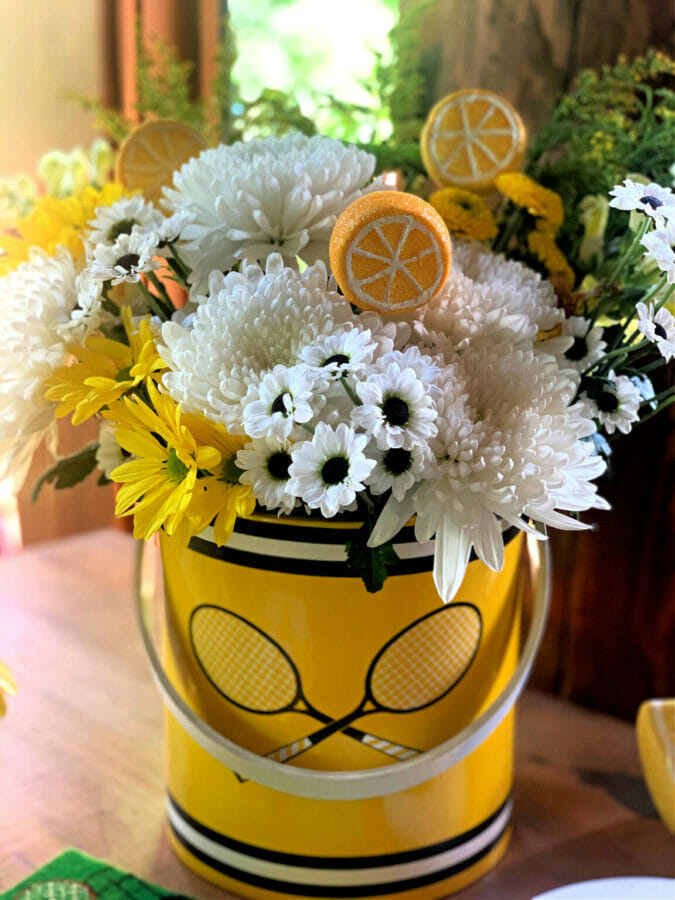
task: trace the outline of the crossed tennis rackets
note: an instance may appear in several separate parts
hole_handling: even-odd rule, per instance
[[[394,635],[378,650],[366,673],[364,697],[355,709],[336,720],[315,708],[304,695],[298,669],[286,651],[256,625],[232,611],[212,605],[201,605],[193,611],[190,621],[190,635],[195,656],[207,679],[224,698],[245,711],[265,715],[293,711],[306,714],[323,723],[321,728],[291,743],[266,753],[268,758],[284,764],[336,733],[341,732],[363,744],[400,762],[418,755],[421,751],[354,728],[351,723],[361,717],[375,712],[406,713],[418,711],[438,702],[454,688],[471,666],[481,640],[482,622],[480,612],[472,603],[457,603],[444,606],[419,618]]]

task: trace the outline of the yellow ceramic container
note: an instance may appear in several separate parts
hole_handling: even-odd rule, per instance
[[[282,521],[262,516],[240,521],[228,545],[217,549],[207,532],[183,548],[164,536],[161,545],[166,602],[163,672],[155,658],[158,680],[167,699],[169,835],[177,855],[198,874],[242,896],[367,897],[440,897],[464,887],[490,869],[504,852],[509,836],[513,766],[513,702],[528,668],[519,662],[521,537],[509,535],[503,572],[493,573],[477,560],[470,562],[462,587],[450,605],[441,604],[432,580],[433,542],[419,545],[408,527],[395,540],[400,562],[380,593],[369,594],[347,568],[344,546],[359,524],[303,520]]]

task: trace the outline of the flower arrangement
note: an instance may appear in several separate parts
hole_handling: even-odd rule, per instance
[[[429,202],[391,190],[390,202],[440,221],[447,266],[434,289],[422,290],[429,248],[405,260],[406,231],[398,241],[383,232],[361,255],[374,300],[363,304],[350,293],[333,249],[340,224],[373,205],[386,189],[372,154],[328,137],[294,134],[208,148],[173,172],[163,192],[163,209],[114,183],[65,199],[79,205],[66,226],[37,233],[19,222],[16,240],[37,235],[37,249],[5,242],[0,295],[7,335],[0,395],[0,456],[4,474],[24,473],[34,450],[61,416],[77,424],[95,415],[100,423],[99,441],[45,473],[58,487],[73,484],[97,467],[118,486],[116,513],[134,517],[134,534],[145,540],[161,529],[185,543],[211,525],[216,543],[226,543],[238,518],[262,509],[283,516],[354,516],[365,524],[347,549],[350,565],[372,591],[381,589],[389,564],[397,560],[391,541],[412,516],[420,542],[436,537],[435,581],[443,601],[453,598],[472,551],[495,571],[503,566],[503,530],[511,526],[542,536],[543,526],[581,530],[580,511],[608,508],[593,482],[604,472],[611,439],[673,402],[673,388],[654,391],[651,374],[675,355],[675,326],[668,304],[675,281],[675,197],[669,188],[628,179],[613,189],[607,208],[623,211],[626,233],[613,241],[614,270],[576,286],[576,270],[555,242],[566,216],[559,195],[518,171],[502,170],[489,182],[493,195],[450,184],[429,195]],[[377,302],[375,285],[386,275],[395,294],[405,282],[412,298],[398,307]],[[605,252],[602,227],[596,229],[594,259]],[[184,292],[185,304],[176,305],[176,285]],[[587,222],[598,217],[587,203]]]

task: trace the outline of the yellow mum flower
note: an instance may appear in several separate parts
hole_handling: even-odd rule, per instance
[[[17,686],[11,673],[7,666],[0,662],[0,718],[6,713],[6,705],[4,697],[4,694],[16,695],[17,691]]]
[[[141,320],[137,329],[132,325],[130,308],[124,306],[120,312],[130,346],[98,335],[89,336],[84,346],[69,347],[69,351],[75,359],[75,363],[58,368],[45,383],[47,387],[45,398],[58,403],[53,414],[58,418],[72,414],[72,423],[77,425],[114,403],[126,392],[149,378],[158,379],[166,368],[157,351],[149,317]]]
[[[180,408],[168,395],[160,395],[152,381],[148,381],[147,390],[151,406],[138,398],[124,398],[102,415],[116,424],[115,436],[121,447],[134,457],[114,469],[110,476],[112,480],[122,485],[116,499],[116,516],[134,515],[134,536],[147,540],[162,527],[170,535],[175,533],[183,521],[191,501],[199,469],[215,469],[221,461],[221,455],[217,447],[201,445],[183,420]]]
[[[30,213],[16,224],[15,234],[0,235],[0,276],[12,271],[22,262],[28,259],[30,248],[36,246],[45,250],[49,255],[53,255],[58,245],[68,248],[77,266],[84,262],[84,245],[80,235],[93,217],[97,207],[110,205],[122,197],[123,189],[120,183],[112,182],[101,189],[88,186],[71,196],[60,198],[46,196],[39,199]]]
[[[540,221],[534,230],[527,235],[527,243],[530,251],[546,268],[552,281],[563,289],[569,291],[573,288],[574,281],[574,273],[564,255],[555,242],[555,232],[544,222]]]
[[[516,205],[527,209],[530,214],[545,221],[556,230],[562,225],[564,214],[563,204],[558,194],[542,186],[525,174],[516,172],[500,174],[495,179],[495,185],[499,191]]]
[[[456,188],[445,188],[431,194],[428,201],[434,207],[444,220],[450,232],[461,238],[481,240],[487,240],[493,238],[497,232],[496,224],[492,213],[482,197],[474,192]]]

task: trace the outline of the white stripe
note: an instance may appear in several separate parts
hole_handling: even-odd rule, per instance
[[[493,842],[497,840],[507,825],[512,811],[512,800],[510,799],[495,820],[479,834],[457,847],[424,859],[382,867],[358,869],[329,869],[294,866],[261,859],[227,848],[204,836],[183,819],[168,799],[167,802],[168,815],[173,828],[191,844],[214,860],[245,872],[276,880],[306,885],[327,886],[364,886],[383,883],[397,884],[405,880],[440,871],[463,862],[484,850]]]
[[[233,532],[226,544],[227,549],[259,554],[264,556],[317,561],[346,562],[347,558],[345,546],[340,544],[327,544],[276,539]],[[394,549],[401,559],[408,559],[424,557],[433,557],[434,549],[434,540],[423,543],[412,542],[394,545]],[[210,525],[198,537],[213,544],[213,529]],[[346,542],[353,534],[347,530],[344,537]]]

